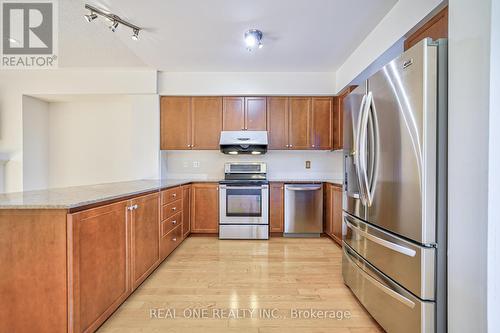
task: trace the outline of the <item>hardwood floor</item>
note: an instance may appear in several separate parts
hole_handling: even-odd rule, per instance
[[[285,332],[289,333],[304,332],[372,333],[383,332],[356,300],[347,287],[343,284],[341,274],[341,250],[329,238],[307,239],[273,238],[268,241],[221,241],[213,237],[191,237],[184,241],[180,246],[142,285],[114,314],[100,329],[99,333],[138,332],[241,332],[264,333]],[[291,318],[296,309],[336,311],[324,316],[334,316],[334,319],[307,319]],[[229,309],[239,309],[240,318],[231,318]],[[171,309],[176,309],[175,318]],[[251,315],[249,309],[256,309]],[[199,318],[193,318],[195,311]]]

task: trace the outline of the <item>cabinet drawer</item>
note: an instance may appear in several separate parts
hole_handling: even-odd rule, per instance
[[[166,205],[162,206],[161,215],[161,219],[162,221],[172,216],[177,213],[182,211],[182,200],[177,200],[173,202]]]
[[[183,220],[183,216],[182,212],[180,212],[175,214],[161,223],[162,227],[162,237],[179,225],[182,224]]]
[[[162,205],[164,205],[172,202],[182,198],[182,188],[180,187],[177,187],[162,191],[161,197],[161,201]]]
[[[183,240],[182,235],[182,223],[176,227],[164,236],[161,237],[160,246],[160,250],[161,258],[163,259],[167,257],[182,241]]]

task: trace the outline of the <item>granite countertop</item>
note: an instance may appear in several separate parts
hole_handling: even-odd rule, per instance
[[[0,194],[0,209],[71,209],[100,203],[138,195],[154,191],[158,191],[172,187],[183,185],[195,182],[218,182],[220,179],[165,179],[161,180],[142,180],[121,182],[51,189]],[[270,181],[276,181],[288,183],[317,183],[328,182],[341,185],[342,180],[307,180],[285,179],[270,179]]]

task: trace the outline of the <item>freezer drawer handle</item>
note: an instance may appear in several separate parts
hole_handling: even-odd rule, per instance
[[[351,259],[352,255],[344,248],[344,253],[346,254],[346,258],[349,260],[352,265],[354,265],[361,274],[376,287],[388,295],[402,303],[412,309],[415,307],[415,303],[392,289],[386,286],[374,278],[355,263],[353,259]]]
[[[320,190],[321,188],[321,186],[317,186],[313,187],[286,187],[287,190],[298,191],[311,191]]]
[[[344,217],[346,224],[350,229],[354,230],[361,235],[366,238],[380,245],[392,250],[408,256],[413,257],[416,255],[416,251],[400,245],[388,241],[375,236],[370,234],[356,226],[355,226],[349,221],[347,217]]]

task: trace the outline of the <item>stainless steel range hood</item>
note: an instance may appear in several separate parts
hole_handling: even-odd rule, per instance
[[[267,151],[268,140],[267,131],[222,131],[220,139],[220,151],[226,154],[236,155],[239,154],[252,154],[257,155],[266,153]]]

